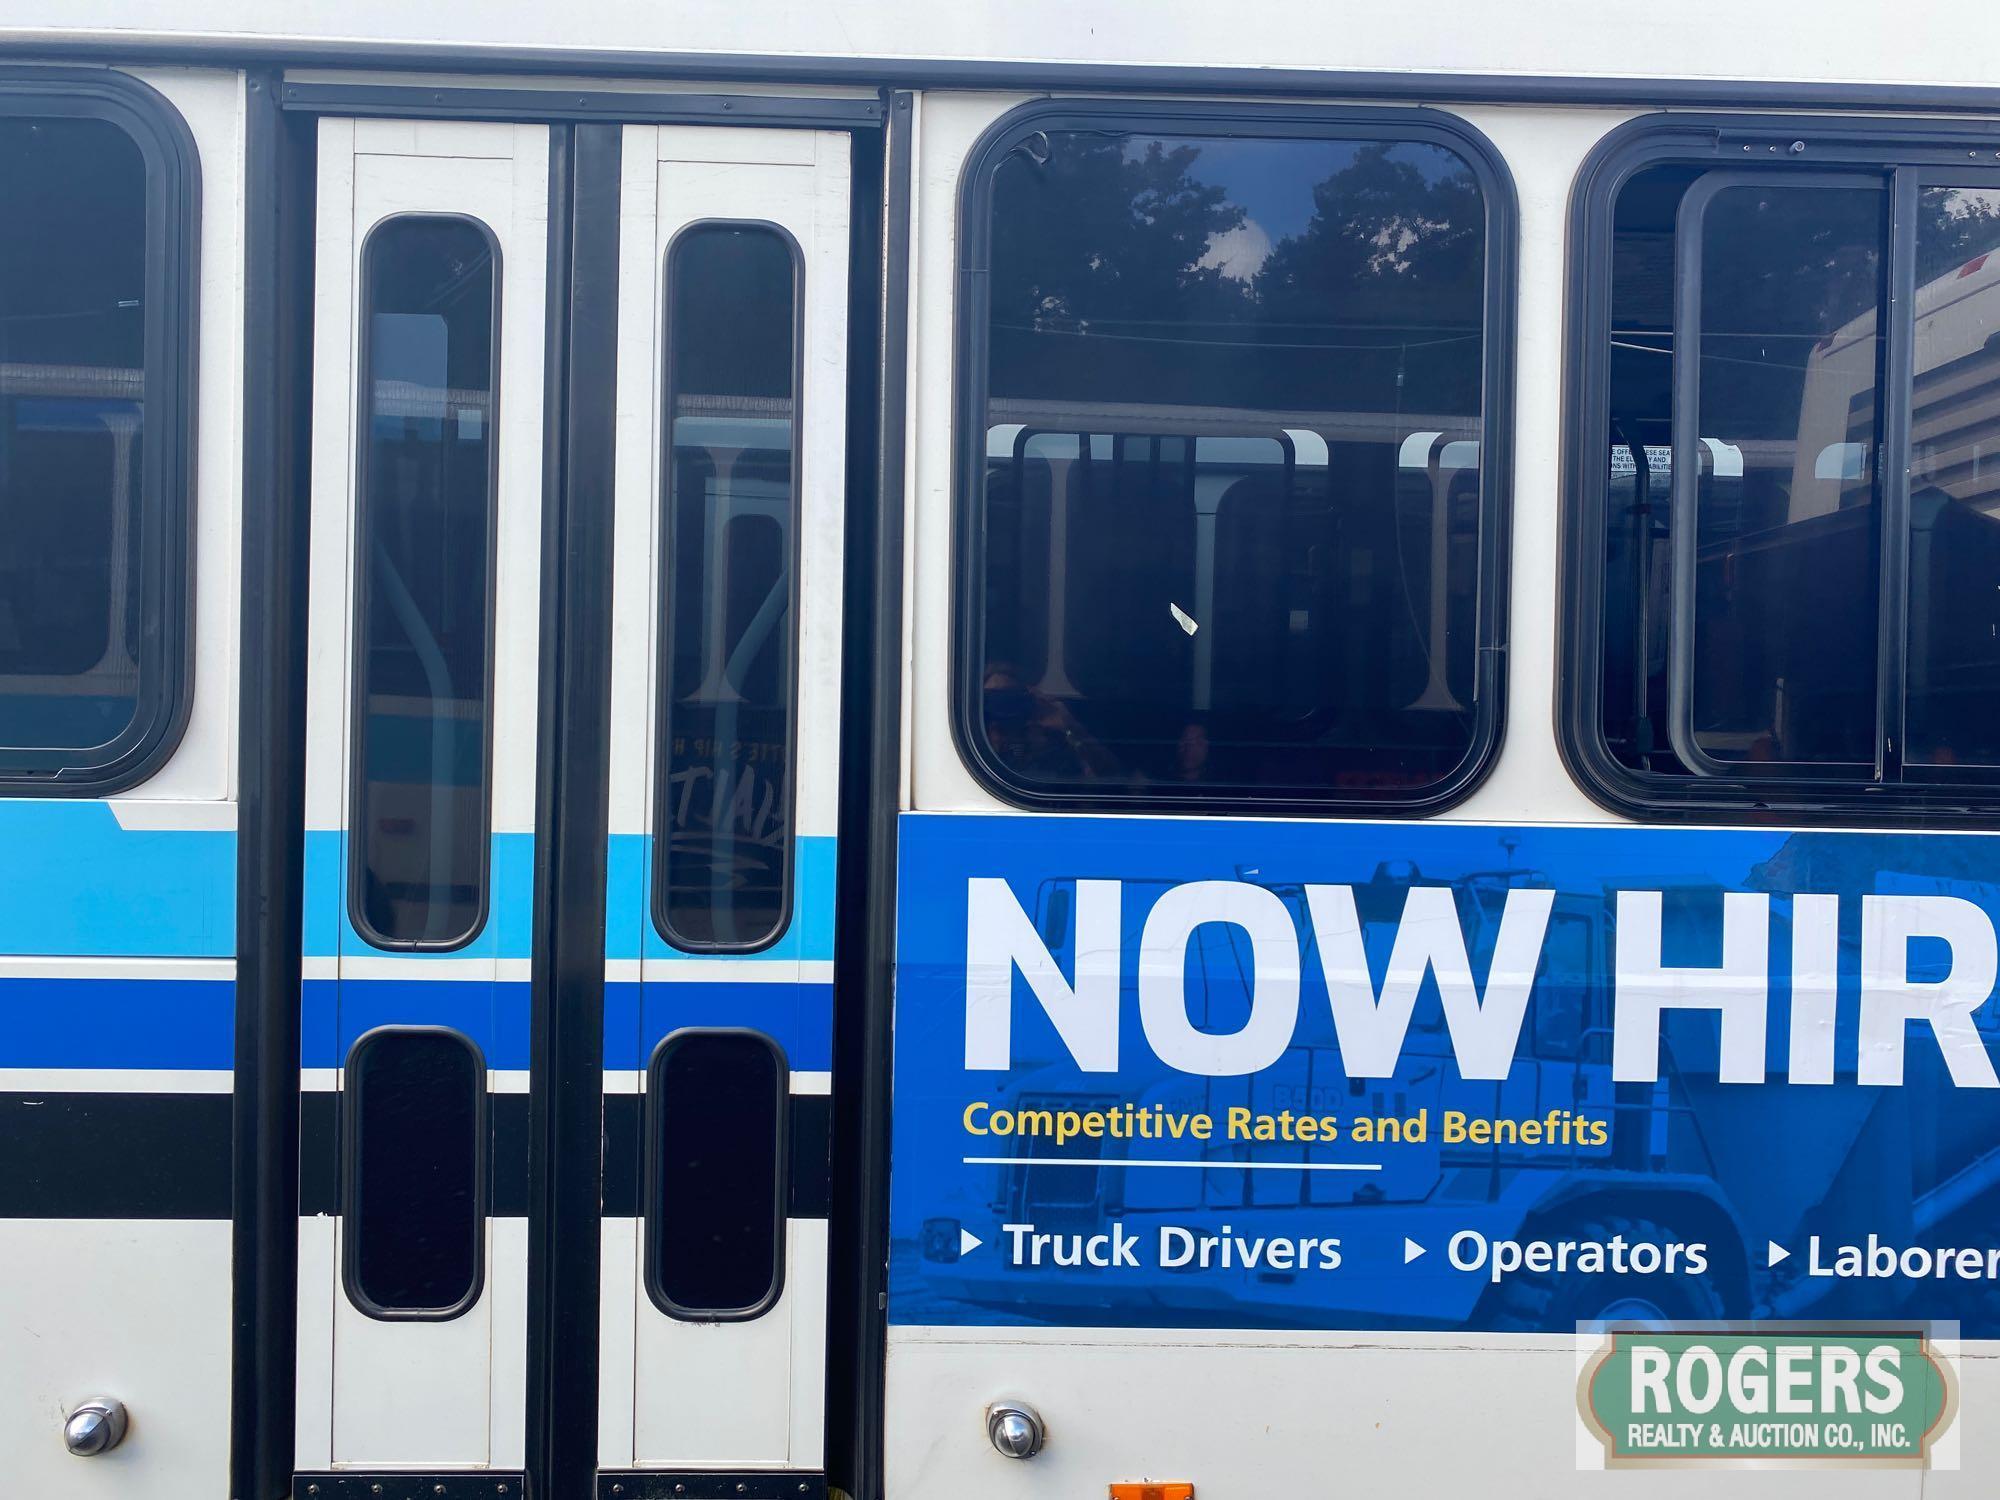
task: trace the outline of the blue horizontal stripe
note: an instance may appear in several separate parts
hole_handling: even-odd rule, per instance
[[[35,978],[0,978],[0,1068],[232,1069],[234,1060],[234,983],[226,980]]]
[[[438,1025],[460,1030],[478,1044],[491,1069],[526,1069],[529,1065],[530,986],[523,982],[352,979],[306,981],[301,1062],[308,1067],[338,1067],[357,1038],[381,1025]],[[667,981],[643,986],[635,982],[607,983],[605,1001],[605,1067],[616,1069],[642,1068],[661,1037],[685,1026],[740,1026],[766,1032],[783,1048],[793,1069],[823,1071],[831,1068],[831,985]]]
[[[304,1067],[340,1067],[354,1042],[366,1032],[384,1025],[447,1026],[462,1033],[478,1045],[489,1069],[525,1070],[529,1065],[530,984],[523,982],[498,982],[372,978],[305,981],[302,1020],[301,1062]]]
[[[792,1070],[827,1071],[832,1067],[832,986],[823,984],[669,982],[644,985],[629,982],[607,983],[605,1001],[605,1068],[617,1070],[644,1068],[660,1040],[671,1031],[690,1026],[748,1028],[766,1033],[780,1045]]]
[[[233,1067],[234,983],[218,980],[55,978],[0,978],[0,1067],[53,1068],[229,1069]],[[494,1069],[525,1070],[529,1065],[530,986],[524,982],[353,979],[305,981],[302,1020],[302,1066],[339,1067],[355,1040],[372,1028],[388,1024],[449,1026],[473,1039]],[[823,1071],[831,1068],[832,993],[830,984],[666,982],[644,986],[630,982],[607,984],[605,1006],[606,1068],[640,1069],[668,1031],[689,1026],[735,1026],[763,1031],[779,1043],[794,1070]]]
[[[235,881],[235,833],[222,830],[123,829],[105,802],[0,798],[0,869],[4,869],[4,899],[0,899],[0,954],[160,957],[229,957],[234,955]]]

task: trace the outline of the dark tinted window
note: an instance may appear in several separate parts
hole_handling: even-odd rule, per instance
[[[1920,192],[1916,245],[1918,259],[1910,452],[1909,635],[1906,762],[1947,774],[1953,766],[2000,767],[2000,183],[1975,188],[1929,187]]]
[[[690,1318],[755,1316],[775,1302],[782,1284],[786,1201],[786,1142],[789,1078],[783,1058],[768,1038],[752,1032],[688,1030],[672,1034],[661,1043],[649,1070],[647,1105],[651,1178],[647,1208],[647,1262],[650,1293],[668,1313]]]
[[[655,884],[655,911],[663,935],[683,949],[749,949],[775,941],[787,921],[791,881],[797,398],[797,267],[792,244],[773,228],[712,223],[685,231],[674,243],[667,262],[666,474]]]
[[[363,1037],[350,1053],[345,1072],[347,1208],[346,1265],[350,1294],[364,1311],[392,1315],[450,1315],[462,1311],[477,1298],[481,1277],[484,1218],[482,1183],[485,1079],[483,1063],[470,1041],[454,1031],[384,1029]]]
[[[1682,233],[1700,235],[1697,395],[1691,455],[1696,491],[1687,756],[1752,768],[1787,763],[1872,770],[1875,738],[1876,606],[1880,570],[1876,465],[1887,195],[1877,181],[1839,185],[1740,184],[1692,196]]]
[[[1600,633],[1580,633],[1572,648],[1588,661],[1572,760],[1621,805],[1747,804],[1802,809],[1971,805],[1963,789],[2000,769],[2000,431],[2000,176],[1877,159],[1881,146],[1822,139],[1810,148],[1842,161],[1790,170],[1714,168],[1714,131],[1667,121],[1656,129],[1687,132],[1689,161],[1666,158],[1590,190],[1583,217],[1610,230],[1608,301],[1592,319],[1608,372],[1595,475],[1578,487],[1587,568],[1602,609]]]
[[[106,118],[0,115],[0,776],[89,780],[146,756],[169,729],[183,690],[184,480],[166,456],[177,449],[181,346],[180,303],[166,258],[170,227],[148,211],[148,157],[135,137]],[[169,193],[154,201],[177,210]]]
[[[470,940],[483,920],[488,832],[488,765],[497,267],[493,240],[481,226],[457,218],[401,218],[378,227],[366,243],[362,276],[363,377],[361,382],[354,786],[352,850],[354,921],[371,942],[396,946],[452,946]]]
[[[1488,210],[1472,166],[1446,146],[1407,140],[1293,139],[1113,128],[1036,130],[991,166],[990,273],[978,340],[978,474],[967,517],[978,576],[968,590],[967,731],[977,761],[1021,792],[1172,801],[1193,798],[1412,799],[1447,781],[1477,753],[1478,636]]]

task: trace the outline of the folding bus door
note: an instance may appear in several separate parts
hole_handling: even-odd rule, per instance
[[[301,1137],[297,1469],[520,1470],[524,1464],[527,1066],[550,135],[542,125],[325,119],[318,131]]]
[[[605,1470],[764,1471],[753,1491],[817,1489],[823,1454],[832,939],[850,195],[848,135],[807,129],[627,126],[623,156],[606,1014],[606,1146],[600,1453]]]

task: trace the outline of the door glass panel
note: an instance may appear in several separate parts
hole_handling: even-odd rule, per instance
[[[648,1080],[648,1115],[652,1178],[647,1208],[648,1284],[656,1303],[673,1316],[698,1319],[752,1316],[774,1302],[782,1283],[789,1083],[784,1061],[768,1037],[749,1031],[689,1031],[668,1035],[656,1053]]]
[[[685,950],[749,950],[774,942],[785,929],[791,896],[796,472],[796,261],[791,241],[768,225],[701,224],[680,234],[668,253],[666,411],[670,436],[666,477],[654,912],[663,937]]]
[[[470,940],[484,920],[487,852],[491,628],[491,526],[494,468],[496,253],[491,234],[466,218],[393,219],[374,231],[363,254],[361,446],[351,898],[355,928],[377,946],[452,947]]]
[[[346,1066],[348,1204],[346,1230],[346,1265],[350,1294],[361,1309],[377,1315],[452,1315],[477,1297],[482,1261],[481,1140],[485,1083],[483,1063],[470,1041],[459,1033],[430,1029],[380,1029],[359,1039]]]

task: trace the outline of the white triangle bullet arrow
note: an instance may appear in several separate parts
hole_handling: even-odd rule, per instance
[[[959,1242],[959,1253],[961,1257],[967,1255],[984,1243],[981,1239],[962,1227]]]
[[[1768,1265],[1774,1267],[1790,1257],[1791,1252],[1774,1241],[1767,1241]]]
[[[1412,1239],[1406,1236],[1404,1240],[1404,1263],[1409,1264],[1427,1253],[1426,1247],[1422,1246]]]

